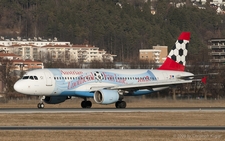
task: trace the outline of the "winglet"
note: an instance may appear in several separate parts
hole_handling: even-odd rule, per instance
[[[186,58],[187,54],[188,53],[187,48],[190,38],[190,32],[182,32],[178,38],[174,46],[167,57],[165,61],[158,69],[161,70],[169,70],[184,71],[186,62]]]
[[[202,78],[201,81],[203,84],[206,84],[207,80],[207,77],[206,76]]]

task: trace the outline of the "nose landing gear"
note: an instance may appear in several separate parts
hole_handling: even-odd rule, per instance
[[[44,107],[43,99],[45,99],[45,96],[42,96],[40,99],[40,101],[37,105],[38,110],[39,109],[43,109]]]
[[[43,109],[44,107],[44,103],[38,103],[37,106],[39,109]]]

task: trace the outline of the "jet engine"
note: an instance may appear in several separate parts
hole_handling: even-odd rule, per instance
[[[42,100],[46,103],[49,104],[58,104],[63,102],[68,99],[70,98],[66,96],[44,96],[46,97]]]
[[[96,103],[103,104],[110,104],[114,103],[118,101],[120,96],[119,95],[117,90],[109,90],[101,89],[103,90],[99,90],[94,93],[94,99]]]

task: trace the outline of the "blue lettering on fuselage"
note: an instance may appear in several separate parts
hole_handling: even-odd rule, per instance
[[[106,84],[118,85],[133,84],[141,82],[155,81],[157,79],[156,78],[153,73],[149,70],[143,73],[139,74],[133,74],[129,75],[129,74],[126,75],[112,72],[100,71],[92,71],[83,73],[79,71],[80,75],[68,75],[66,74],[71,74],[64,71],[60,71],[60,69],[51,69],[49,70],[53,73],[55,80],[55,91],[59,92],[60,95],[70,95],[82,97],[82,96],[87,97],[93,97],[93,93],[89,91],[87,91],[88,87],[84,90],[82,90],[76,91],[77,88],[86,84],[97,83],[99,83],[99,85]],[[148,90],[146,91],[137,91],[132,94],[138,95],[145,94],[150,92],[152,92]],[[76,74],[79,74],[74,72],[70,70],[70,72],[72,72]]]

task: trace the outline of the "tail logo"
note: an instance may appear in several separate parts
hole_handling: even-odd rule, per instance
[[[182,32],[178,38],[178,39],[175,43],[175,44],[169,54],[164,62],[158,69],[161,70],[169,70],[184,71],[186,63],[186,58],[188,51],[187,49],[190,38],[190,32]]]
[[[186,62],[186,59],[185,59],[187,55],[187,46],[189,41],[185,40],[180,40],[176,41],[176,42],[173,48],[170,52],[168,56],[169,57],[176,62],[180,64],[185,66]]]

